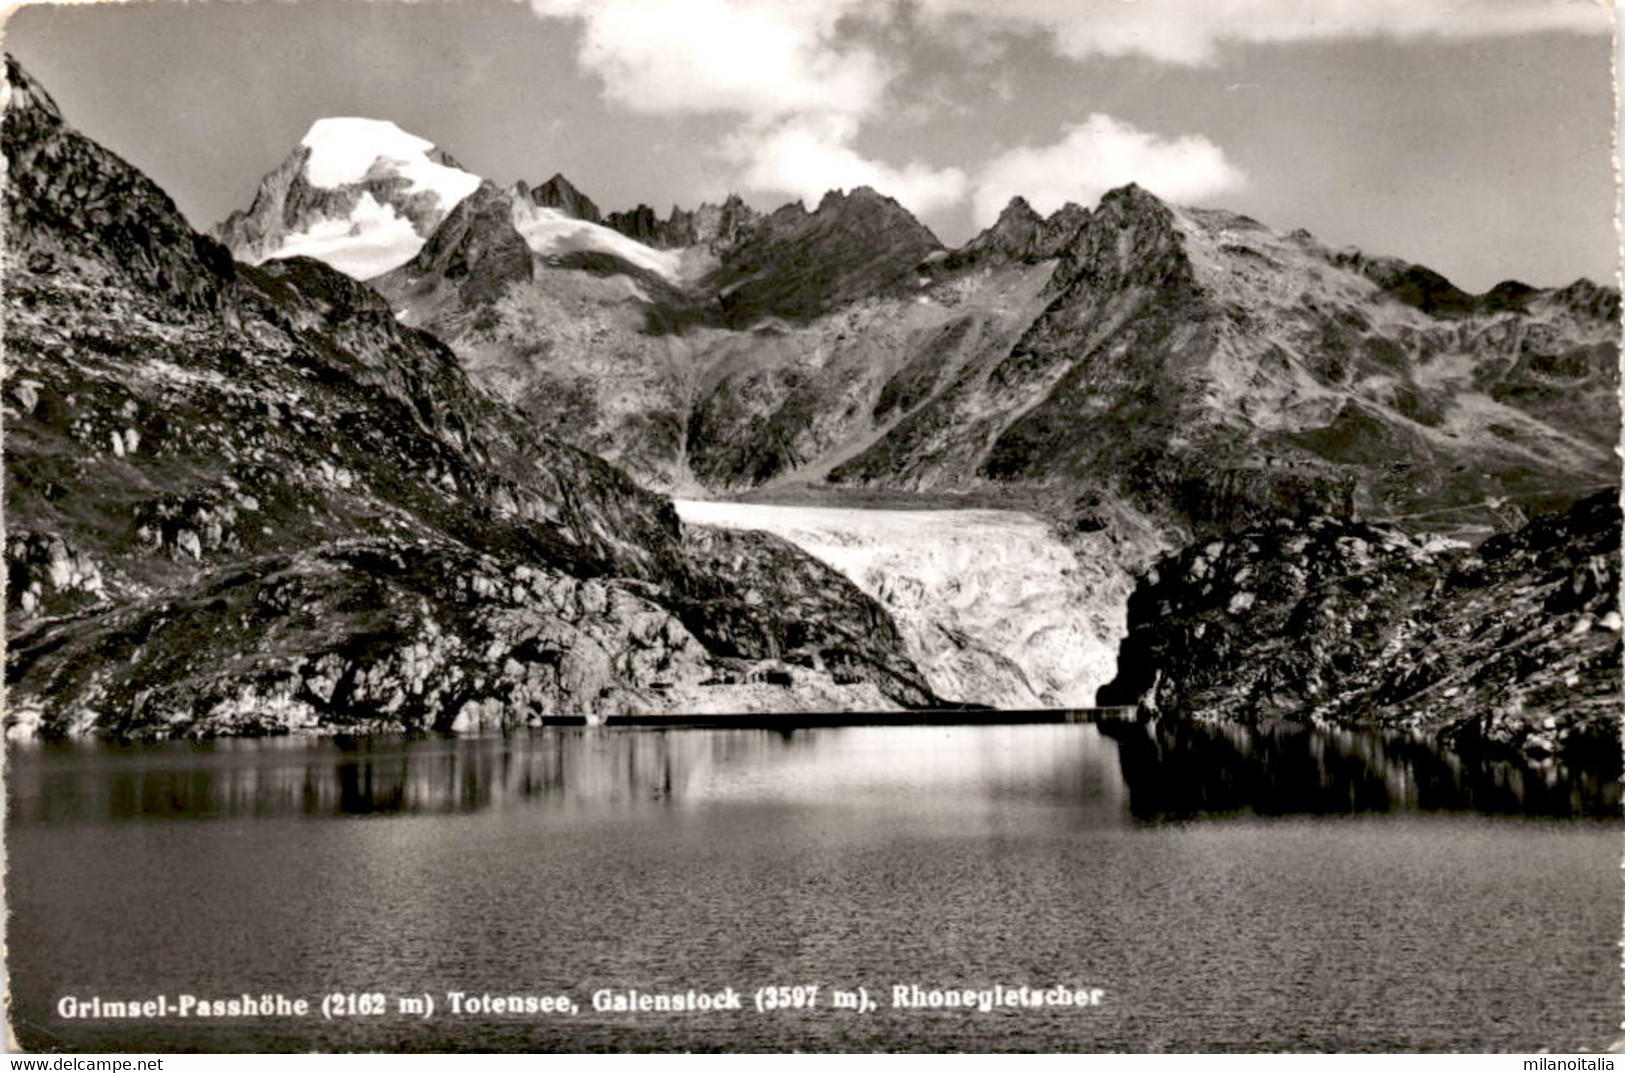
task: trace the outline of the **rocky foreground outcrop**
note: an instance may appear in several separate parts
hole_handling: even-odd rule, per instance
[[[1621,711],[1620,512],[1617,491],[1608,491],[1469,549],[1439,538],[1421,540],[1392,527],[1323,519],[1247,528],[1188,548],[1157,563],[1129,601],[1129,627],[1116,680],[1101,692],[1102,703],[1141,704],[1151,712],[1195,720],[1313,720],[1416,729],[1459,749],[1501,748],[1593,766],[1619,764]]]
[[[935,702],[880,606],[823,566],[773,537],[728,545],[683,530],[668,499],[646,492],[608,463],[536,431],[522,415],[473,388],[454,354],[433,337],[402,325],[376,292],[312,259],[235,264],[223,246],[192,232],[167,196],[131,166],[68,127],[45,91],[9,59],[2,143],[7,158],[4,418],[6,435],[7,725],[14,732],[156,735],[509,726],[556,714],[886,708]]]

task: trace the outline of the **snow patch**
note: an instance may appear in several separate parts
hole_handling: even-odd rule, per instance
[[[443,212],[448,212],[478,188],[481,180],[477,175],[432,161],[427,154],[436,147],[432,143],[402,130],[392,122],[354,117],[338,117],[316,120],[300,143],[311,151],[305,166],[305,179],[313,186],[332,189],[363,181],[370,176],[395,175],[406,179],[415,191],[431,191],[438,196]]]
[[[635,266],[654,273],[675,283],[681,276],[682,251],[662,251],[651,248],[609,228],[570,217],[553,208],[537,206],[515,198],[512,222],[533,252],[542,256],[557,256],[580,251],[611,254]]]
[[[398,214],[392,206],[382,204],[364,191],[349,217],[314,220],[302,231],[289,234],[280,246],[260,259],[304,256],[319,260],[356,279],[368,279],[398,267],[415,257],[426,240],[415,231],[410,220]]]

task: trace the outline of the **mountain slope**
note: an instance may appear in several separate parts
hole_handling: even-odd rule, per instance
[[[1458,522],[1488,522],[1496,499],[1549,496],[1569,500],[1615,480],[1618,297],[1583,282],[1561,291],[1525,291],[1516,302],[1497,301],[1497,292],[1455,308],[1428,307],[1402,285],[1375,280],[1360,256],[1326,250],[1302,232],[1283,236],[1235,214],[1172,208],[1132,186],[1107,195],[1058,260],[1046,292],[1048,305],[1010,350],[969,367],[870,449],[832,472],[838,482],[927,488],[970,484],[1039,485],[1117,495],[1176,526],[1216,528],[1297,509],[1387,516],[1450,509]]]
[[[1423,265],[1325,246],[1303,231],[1283,233],[1232,212],[1174,206],[1133,185],[1109,192],[1092,211],[1071,204],[1044,219],[1018,197],[989,229],[958,250],[946,250],[896,203],[869,189],[828,195],[812,213],[797,204],[757,219],[741,212],[719,241],[687,236],[681,210],[662,222],[647,210],[599,215],[603,227],[645,243],[625,257],[606,239],[589,250],[515,238],[534,200],[482,213],[489,232],[449,221],[415,262],[376,281],[403,320],[443,337],[479,385],[650,485],[696,497],[742,496],[793,504],[1005,506],[1039,516],[1083,565],[1077,598],[1094,612],[1080,648],[1115,646],[1123,596],[1151,559],[1169,549],[1256,524],[1324,516],[1477,540],[1617,484],[1619,294],[1585,281],[1547,290],[1508,281],[1481,295],[1469,295]],[[547,185],[548,221],[591,236],[598,208],[560,177]],[[991,661],[967,676],[1001,698],[1019,694]],[[677,253],[678,270],[662,272],[656,256]],[[808,549],[827,536],[796,535]],[[964,650],[994,651],[983,637]],[[921,631],[906,623],[917,656]],[[531,258],[493,255],[526,247]]]
[[[701,282],[704,289],[715,294],[728,326],[745,327],[765,317],[794,321],[812,318],[849,303],[910,283],[920,262],[941,247],[935,237],[894,200],[864,186],[847,193],[831,191],[810,214],[798,203],[784,207],[761,220],[725,253],[722,264]]]
[[[683,531],[668,500],[644,491],[603,461],[535,431],[524,417],[471,387],[455,356],[433,337],[404,326],[374,291],[310,258],[237,265],[217,243],[191,232],[165,194],[128,165],[68,127],[45,92],[8,58],[3,145],[8,162],[5,413],[9,727],[52,734],[98,730],[137,735],[507,725],[552,714],[895,706],[934,703],[881,608],[833,571],[768,537],[721,563],[709,536]],[[779,587],[747,594],[716,571],[754,569]],[[812,621],[790,622],[777,609],[802,600]]]
[[[936,241],[894,202],[866,190],[827,197],[813,213],[794,205],[757,221],[738,200],[680,217],[701,230],[681,254],[645,247],[622,252],[606,241],[589,250],[566,251],[532,240],[532,261],[489,259],[486,250],[518,248],[529,210],[518,196],[510,229],[494,187],[471,198],[467,208],[486,222],[470,233],[460,205],[416,260],[374,281],[408,323],[431,330],[458,351],[475,380],[531,414],[546,427],[569,428],[574,441],[626,467],[641,480],[660,488],[749,486],[779,477],[876,433],[874,423],[849,420],[921,346],[933,346],[951,317],[938,307],[911,312],[920,261],[937,249]],[[982,319],[998,320],[997,335],[1011,335],[1002,307],[1035,287],[1045,269],[1024,266],[990,289]],[[953,346],[970,345],[984,333],[979,326],[962,332]],[[877,299],[869,293],[877,288],[898,294]]]

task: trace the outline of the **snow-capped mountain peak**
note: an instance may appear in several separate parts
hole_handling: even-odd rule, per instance
[[[282,164],[263,180],[251,208],[228,217],[216,231],[238,259],[254,263],[278,257],[309,256],[361,280],[375,276],[410,261],[443,218],[477,188],[481,181],[429,141],[405,131],[392,122],[358,117],[331,117],[317,120]]]
[[[479,177],[444,162],[450,160],[427,140],[404,131],[393,122],[357,117],[330,117],[316,120],[299,144],[311,151],[305,163],[305,179],[313,186],[332,189],[366,181],[369,177],[396,176],[406,179],[416,191],[431,191],[439,196],[447,212],[480,185]]]

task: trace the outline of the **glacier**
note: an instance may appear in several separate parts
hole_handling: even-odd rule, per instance
[[[576,252],[606,253],[673,282],[678,282],[681,276],[682,253],[675,250],[656,250],[607,227],[571,217],[556,209],[537,205],[515,197],[512,212],[513,225],[533,252],[540,256],[554,256]]]
[[[934,690],[946,699],[1010,709],[1091,706],[1097,689],[1115,675],[1118,643],[1126,631],[1127,574],[1090,567],[1041,519],[1019,511],[994,509],[910,510],[794,506],[694,500],[673,501],[683,523],[766,531],[785,539],[846,575],[894,616],[915,661]]]
[[[364,190],[348,216],[311,219],[302,230],[289,233],[281,245],[259,260],[305,256],[321,261],[355,279],[369,279],[411,261],[426,240],[416,232],[410,220],[398,214],[392,205],[380,203]]]

